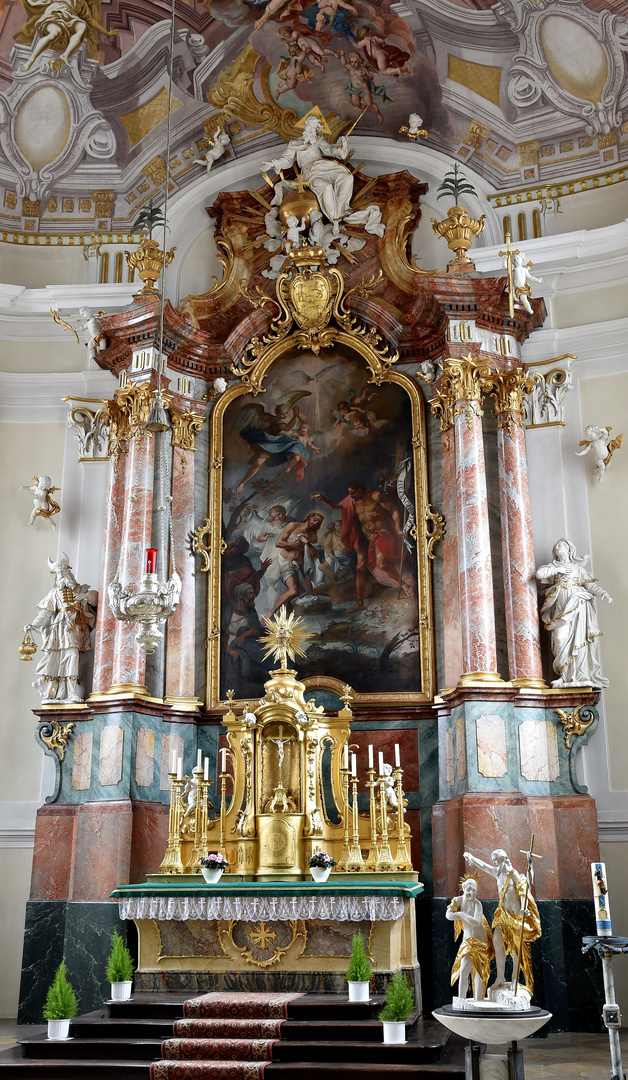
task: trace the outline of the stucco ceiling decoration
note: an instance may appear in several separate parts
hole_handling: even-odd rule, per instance
[[[378,161],[378,139],[405,141],[399,131],[411,111],[419,111],[429,134],[423,146],[442,159],[443,173],[456,158],[499,193],[526,187],[570,183],[621,167],[628,155],[622,116],[628,101],[626,70],[628,21],[610,0],[501,0],[464,6],[454,0],[358,0],[334,12],[319,0],[191,0],[176,5],[172,138],[170,182],[173,198],[204,181],[206,173],[191,162],[207,149],[207,139],[221,123],[231,138],[230,152],[214,164],[212,174],[226,175],[242,155],[265,153],[272,138],[293,139],[307,113],[316,107],[325,118],[332,140],[359,119],[356,135],[369,137],[373,161]],[[27,33],[30,0],[14,0],[0,15],[0,187],[0,227],[16,228],[9,212],[11,199],[26,195],[42,199],[41,213],[31,226],[41,233],[63,231],[64,217],[47,209],[52,196],[62,206],[81,203],[96,187],[114,191],[109,228],[123,230],[148,198],[161,201],[165,179],[165,79],[170,58],[167,0],[106,0],[89,0],[91,35],[96,17],[102,20],[97,57],[89,61],[80,50],[66,67],[55,42],[35,56],[40,39],[14,46],[14,39]],[[55,122],[45,134],[32,121],[34,93],[44,88],[51,99]],[[88,220],[67,217],[67,230],[89,228]],[[394,156],[388,140],[380,154],[387,168]],[[63,105],[53,85],[68,98],[69,128]],[[18,102],[27,109],[16,128]]]

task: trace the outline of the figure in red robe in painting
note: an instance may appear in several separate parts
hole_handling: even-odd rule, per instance
[[[255,597],[259,594],[261,579],[271,560],[267,559],[261,560],[260,569],[255,569],[247,554],[250,544],[244,536],[237,536],[228,544],[221,562],[222,576],[222,603],[228,603],[234,600],[236,588],[242,584],[249,584],[253,589]]]
[[[356,573],[356,602],[350,610],[363,609],[367,570],[382,585],[401,589],[406,596],[412,596],[416,589],[416,581],[410,569],[404,565],[402,529],[399,512],[385,494],[377,490],[369,490],[363,482],[355,480],[347,486],[347,496],[339,502],[334,502],[319,492],[313,493],[312,498],[323,502],[332,509],[342,509],[342,543],[347,551],[355,551],[357,556]]]

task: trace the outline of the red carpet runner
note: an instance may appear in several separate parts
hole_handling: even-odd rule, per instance
[[[162,1044],[163,1060],[151,1064],[151,1080],[261,1080],[265,1063],[271,1059],[273,1042],[279,1038],[281,1022],[285,1017],[287,1003],[303,995],[272,993],[210,993],[184,1002],[184,1019],[174,1023],[174,1036]]]

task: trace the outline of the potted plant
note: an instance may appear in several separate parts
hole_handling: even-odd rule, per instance
[[[321,883],[327,881],[333,867],[337,866],[333,857],[323,850],[317,850],[311,856],[309,862],[310,873],[314,881]]]
[[[405,1025],[414,1006],[414,994],[408,983],[405,975],[401,970],[397,970],[393,974],[385,996],[385,1005],[379,1017],[383,1024],[383,1042],[389,1044],[406,1042]]]
[[[131,995],[134,966],[130,953],[124,942],[120,933],[116,930],[112,933],[111,942],[111,949],[106,968],[106,974],[111,984],[111,1000],[128,1000]]]
[[[447,173],[437,191],[437,200],[448,196],[453,198],[455,205],[449,209],[447,217],[440,222],[432,218],[433,229],[436,234],[445,237],[449,248],[457,254],[450,264],[469,264],[473,261],[465,254],[472,243],[473,237],[478,235],[484,230],[485,214],[479,219],[474,219],[467,214],[467,209],[458,202],[461,195],[470,194],[477,197],[477,193],[455,163],[454,168]]]
[[[148,238],[141,239],[137,250],[133,253],[125,252],[128,266],[133,269],[138,269],[139,275],[144,284],[143,292],[155,292],[155,282],[161,273],[164,266],[168,266],[174,257],[174,247],[169,251],[162,251],[157,240],[152,238],[153,229],[165,226],[166,222],[161,208],[153,206],[152,198],[142,210],[130,228],[131,233],[148,230]]]
[[[346,976],[350,1002],[365,1002],[369,1000],[369,992],[371,973],[371,966],[367,956],[361,932],[353,934],[352,943],[352,953]]]
[[[67,976],[67,970],[64,959],[62,960],[55,974],[54,980],[49,987],[43,1011],[43,1017],[48,1023],[48,1040],[64,1040],[68,1038],[70,1022],[77,1014],[78,1008],[76,996]]]
[[[219,881],[224,871],[228,869],[228,862],[222,855],[213,853],[200,859],[201,872],[207,884],[214,884]]]

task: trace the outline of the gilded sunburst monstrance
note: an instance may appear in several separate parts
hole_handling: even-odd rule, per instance
[[[265,635],[257,640],[265,648],[264,659],[272,655],[275,661],[279,661],[281,665],[281,670],[287,670],[288,656],[293,662],[296,656],[305,657],[306,653],[301,646],[313,635],[300,627],[304,620],[291,613],[288,617],[286,608],[284,604],[273,617],[263,616],[261,620],[266,629]]]

